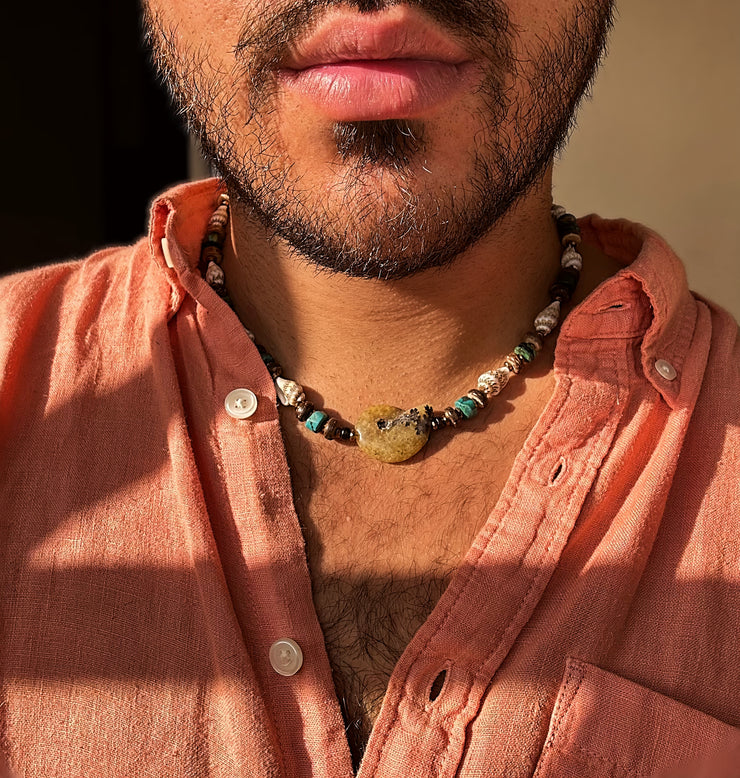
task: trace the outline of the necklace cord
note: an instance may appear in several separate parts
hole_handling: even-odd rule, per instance
[[[384,462],[406,461],[425,445],[431,433],[447,427],[454,428],[477,415],[497,395],[505,388],[512,376],[517,375],[536,358],[546,339],[558,326],[563,307],[571,298],[577,286],[582,268],[582,257],[578,250],[581,236],[576,217],[561,206],[553,205],[551,210],[562,248],[559,271],[549,290],[550,303],[534,318],[533,327],[504,358],[500,364],[478,376],[477,385],[441,411],[436,411],[428,404],[405,410],[387,404],[375,405],[364,411],[353,425],[348,425],[307,401],[305,391],[300,384],[283,376],[283,368],[265,348],[256,342],[254,334],[245,326],[246,332],[257,348],[264,363],[274,382],[279,404],[294,407],[296,416],[309,430],[328,439],[357,445],[367,454]],[[228,293],[222,264],[229,217],[229,196],[221,193],[218,205],[209,220],[206,234],[201,245],[199,271],[206,281],[222,299],[234,308]]]

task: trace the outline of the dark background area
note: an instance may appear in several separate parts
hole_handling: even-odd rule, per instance
[[[137,0],[79,0],[75,4],[23,3],[14,5],[15,23],[6,25],[2,56],[4,177],[1,230],[6,237],[0,263],[0,273],[85,255],[102,246],[131,242],[146,232],[149,202],[161,189],[187,178],[188,140],[179,120],[172,115],[165,90],[157,83],[141,41],[140,13]]]

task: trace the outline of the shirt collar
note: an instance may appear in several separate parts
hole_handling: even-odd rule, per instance
[[[626,220],[607,220],[591,214],[580,221],[583,239],[623,264],[624,269],[605,282],[570,313],[563,325],[560,337],[596,340],[643,337],[641,349],[643,373],[672,408],[681,404],[684,390],[683,371],[696,323],[696,302],[689,291],[684,266],[669,246],[652,230]],[[151,253],[154,260],[167,275],[171,283],[170,317],[176,313],[186,293],[202,301],[208,299],[207,285],[198,272],[198,263],[202,238],[223,187],[217,178],[180,184],[163,195],[152,204],[149,237]],[[655,368],[659,359],[676,369],[676,378],[668,379]]]
[[[602,284],[570,314],[564,323],[561,337],[618,338],[632,338],[641,336],[641,364],[645,376],[672,408],[694,403],[687,395],[695,392],[694,381],[684,381],[684,368],[692,342],[697,316],[697,304],[689,290],[683,264],[666,242],[650,229],[626,220],[608,220],[592,215],[580,220],[582,238],[625,266],[622,270]],[[665,362],[676,371],[676,376],[672,378],[660,373],[659,367],[665,368]]]
[[[170,318],[176,313],[186,293],[200,300],[207,300],[210,295],[202,293],[209,288],[201,277],[198,268],[202,240],[210,217],[217,206],[219,193],[225,191],[219,179],[212,178],[182,184],[169,190],[153,202],[150,214],[149,241],[151,257],[169,279],[172,289],[169,314]]]

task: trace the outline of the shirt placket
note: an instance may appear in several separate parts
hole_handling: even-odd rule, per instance
[[[322,633],[314,607],[304,542],[292,498],[290,477],[280,430],[273,383],[246,334],[239,344],[251,357],[244,365],[217,373],[213,397],[216,428],[229,500],[237,526],[244,562],[244,574],[238,596],[249,598],[251,617],[249,625],[242,625],[260,683],[261,693],[272,716],[285,776],[321,775],[334,776],[349,775],[349,754]],[[247,403],[256,405],[253,415],[243,418],[226,411],[227,402],[246,390]]]
[[[626,402],[628,368],[627,344],[621,339],[600,343],[598,356],[589,340],[574,339],[559,346],[558,382],[553,396],[517,459],[497,505],[431,616],[409,644],[394,672],[359,774],[360,778],[442,777],[456,775],[466,747],[466,730],[479,711],[483,696],[495,682],[495,674],[537,605],[552,574],[601,463],[609,449]],[[438,696],[430,694],[432,683],[444,671],[444,684]]]
[[[322,633],[314,607],[304,541],[293,503],[290,476],[281,434],[274,385],[257,351],[235,314],[184,264],[175,240],[171,251],[185,289],[196,300],[192,314],[198,322],[191,329],[189,347],[201,350],[210,377],[201,383],[197,412],[209,420],[199,428],[209,430],[210,446],[221,481],[218,500],[227,502],[208,520],[230,523],[228,532],[216,532],[216,545],[228,543],[239,548],[217,549],[228,587],[219,589],[231,598],[231,608],[203,606],[218,612],[233,612],[242,640],[214,656],[216,675],[233,673],[234,668],[247,667],[240,675],[257,681],[243,688],[243,699],[226,706],[231,712],[233,730],[228,742],[213,744],[216,750],[226,750],[245,775],[253,775],[254,761],[270,765],[286,778],[317,775],[351,776],[350,756]],[[247,745],[254,728],[240,711],[248,711],[256,705],[266,710],[269,721],[259,725],[272,734],[267,742],[262,735]],[[222,638],[231,633],[230,625],[224,625]]]

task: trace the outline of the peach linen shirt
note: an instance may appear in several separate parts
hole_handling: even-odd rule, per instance
[[[5,278],[0,283],[0,750],[4,774],[42,778],[279,778],[346,778],[352,774],[348,746],[312,594],[302,535],[295,512],[272,380],[234,312],[203,282],[196,270],[199,245],[219,191],[213,180],[178,186],[154,203],[148,240]],[[729,315],[689,292],[681,264],[660,237],[640,226],[591,216],[582,220],[583,237],[625,265],[567,317],[558,336],[555,392],[519,455],[503,492],[445,593],[397,664],[359,774],[368,778],[493,777],[614,778],[740,775],[740,604],[740,350],[737,327]],[[301,645],[304,665],[290,678],[275,673],[268,656],[271,644],[287,636]],[[224,398],[235,387],[248,387],[259,397],[256,414],[241,422],[225,413]],[[429,688],[443,669],[446,683],[432,702]]]

